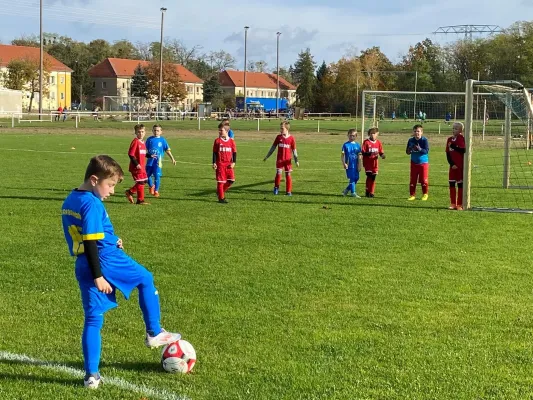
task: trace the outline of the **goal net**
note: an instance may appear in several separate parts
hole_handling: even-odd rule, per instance
[[[465,106],[465,138],[467,149],[465,157],[464,185],[465,189],[463,202],[467,209],[508,212],[524,212],[533,213],[533,154],[531,148],[531,118],[533,114],[530,92],[519,83],[514,81],[496,81],[488,82],[469,80],[466,85]],[[476,119],[476,96],[478,92],[484,94],[482,120]]]

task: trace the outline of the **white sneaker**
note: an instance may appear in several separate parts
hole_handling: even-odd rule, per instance
[[[351,196],[355,198],[360,198],[362,197],[357,194],[357,193],[353,193]]]
[[[101,379],[100,375],[94,376],[95,375],[90,375],[86,380],[84,377],[84,386],[89,389],[97,389],[101,381]]]
[[[155,348],[167,345],[175,342],[181,339],[181,334],[168,332],[163,329],[158,335],[154,336],[146,335],[145,345],[150,348]]]
[[[344,189],[342,192],[343,196],[346,196],[348,192],[348,190]]]

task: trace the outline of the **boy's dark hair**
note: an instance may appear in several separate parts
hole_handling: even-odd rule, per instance
[[[124,173],[120,165],[114,159],[107,155],[97,155],[91,159],[86,169],[84,180],[86,181],[93,175],[100,179],[104,179],[111,178],[116,176],[119,182],[123,181]]]
[[[154,124],[152,128],[153,129],[157,128],[161,128],[162,130],[162,126],[159,124]]]
[[[287,130],[290,130],[290,122],[288,121],[285,121],[281,122],[280,126],[285,126]]]
[[[356,134],[357,134],[357,130],[353,128],[351,129],[349,129],[347,135]]]
[[[371,128],[370,128],[367,133],[368,135],[369,136],[376,133],[379,133],[379,129],[375,127]]]
[[[423,131],[423,125],[419,124],[417,124],[413,126],[413,131],[419,128]]]
[[[229,125],[223,122],[220,122],[218,126],[218,128],[219,130],[224,128],[228,126],[229,126]]]
[[[136,124],[134,127],[134,130],[136,134],[140,129],[141,129],[145,128],[144,124]]]
[[[230,120],[226,118],[225,117],[222,121],[222,123],[223,123],[228,126],[230,125]]]

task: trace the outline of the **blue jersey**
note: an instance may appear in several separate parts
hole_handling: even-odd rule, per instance
[[[411,149],[410,157],[412,162],[416,164],[422,164],[429,163],[429,159],[428,155],[429,151],[429,143],[426,137],[423,136],[418,140],[412,136],[408,141],[406,149]],[[414,151],[414,147],[418,145],[422,149]]]
[[[84,253],[84,240],[96,240],[99,252],[100,251],[112,248],[116,249],[118,238],[114,233],[113,227],[102,201],[91,192],[87,191],[83,191],[74,189],[65,200],[62,206],[62,223],[65,237],[71,256],[78,256]]]
[[[162,166],[162,160],[166,151],[170,150],[169,146],[165,138],[161,137],[151,136],[146,141],[147,157],[146,166],[149,167],[158,166],[160,169]],[[156,158],[152,158],[155,154]]]
[[[234,139],[234,133],[230,128],[228,132],[228,137]]]
[[[348,164],[348,168],[357,168],[358,162],[358,156],[361,152],[361,148],[360,144],[356,142],[352,142],[348,141],[349,142],[344,143],[342,147],[342,152],[344,155],[344,161]]]

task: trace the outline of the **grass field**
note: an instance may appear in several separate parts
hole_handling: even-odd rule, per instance
[[[60,207],[70,190],[80,184],[89,158],[94,154],[109,153],[127,167],[126,151],[133,134],[124,129],[51,129],[52,125],[37,129],[0,130],[4,171],[0,196],[0,270],[0,399],[419,399],[523,399],[533,397],[533,308],[530,231],[531,215],[448,211],[447,166],[443,149],[446,135],[429,137],[432,146],[429,202],[408,202],[408,159],[404,152],[406,137],[382,136],[388,159],[381,161],[375,199],[352,199],[339,195],[347,183],[338,157],[346,128],[324,133],[296,133],[301,165],[294,173],[294,197],[271,195],[275,161],[261,162],[275,135],[271,133],[236,132],[238,149],[237,182],[227,195],[229,205],[216,203],[214,175],[210,167],[213,132],[165,131],[179,165],[165,164],[160,198],[147,207],[131,206],[121,194],[131,182],[128,177],[105,206],[128,253],[153,271],[162,301],[163,325],[179,332],[196,347],[198,361],[191,375],[179,376],[162,373],[158,353],[143,346],[144,328],[135,295],[105,316],[101,373],[108,382],[95,392],[85,390],[78,375],[82,367],[80,340],[83,318],[76,280],[61,229]]]

